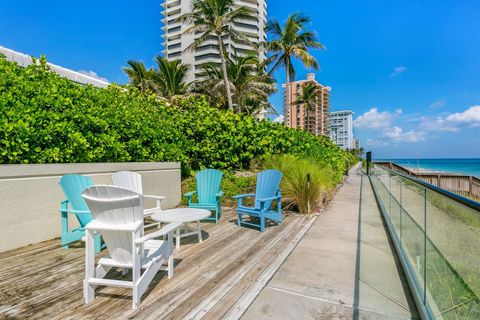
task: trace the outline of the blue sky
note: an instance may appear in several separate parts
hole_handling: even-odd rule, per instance
[[[312,16],[312,28],[318,32],[320,40],[328,49],[314,53],[322,66],[316,77],[322,83],[332,87],[332,110],[350,109],[355,112],[355,132],[365,149],[372,150],[376,158],[480,157],[480,3],[476,0],[445,1],[419,0],[392,1],[388,0],[354,1],[268,0],[268,16],[283,21],[290,12],[300,11]],[[66,1],[52,0],[39,3],[25,0],[4,2],[0,11],[0,45],[36,56],[44,53],[51,62],[76,70],[91,71],[114,82],[123,83],[127,80],[121,69],[128,59],[142,60],[149,65],[153,63],[153,57],[162,51],[160,0],[126,1]],[[309,71],[297,64],[297,79],[303,78]],[[271,99],[275,106],[281,110],[281,96],[280,92]],[[284,71],[276,75],[279,83],[284,82]]]

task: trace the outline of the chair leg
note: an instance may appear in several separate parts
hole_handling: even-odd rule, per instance
[[[95,264],[94,241],[94,231],[86,231],[86,257],[85,264],[86,264],[85,268],[84,291],[84,299],[86,304],[87,304],[93,301],[95,297],[95,288],[89,284],[89,280],[95,277],[95,269],[94,262]]]
[[[173,273],[174,261],[173,254],[169,256],[168,261],[167,269],[168,275],[168,279],[171,279],[173,277]]]
[[[95,253],[100,253],[102,249],[102,241],[101,236],[100,234],[96,234],[94,238],[94,241]]]
[[[180,231],[181,227],[180,227],[176,229],[175,234],[176,249],[180,249]]]
[[[265,229],[265,217],[261,217],[259,218],[260,220],[260,230],[262,233]]]
[[[139,231],[132,232],[132,272],[133,294],[133,309],[136,309],[140,307],[140,298],[141,298],[139,286],[139,280],[141,276],[140,254],[141,250],[135,243],[135,239],[139,239],[142,232],[143,234],[143,230]]]
[[[200,221],[198,221],[196,222],[197,226],[197,231],[199,243],[202,243],[203,239],[202,238],[202,233],[200,225]]]
[[[62,231],[61,240],[62,248],[67,249],[69,248],[67,241],[67,236],[69,231],[68,228],[68,216],[67,212],[63,212],[62,210],[61,215],[61,223]],[[66,209],[66,205],[61,204],[63,205],[62,206]]]
[[[139,287],[135,286],[133,288],[133,308],[134,310],[139,308],[140,306],[140,299],[139,295],[138,288]]]
[[[242,222],[242,213],[238,213],[237,216],[238,214],[238,218],[237,220],[238,226],[241,226]]]
[[[216,223],[218,223],[220,219],[221,215],[221,206],[219,205],[217,206],[216,215]]]
[[[83,292],[85,304],[89,304],[90,303],[94,300],[95,296],[95,291],[94,287],[88,284],[88,279],[84,279],[83,284],[84,294]]]

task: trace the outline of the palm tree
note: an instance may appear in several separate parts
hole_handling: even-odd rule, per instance
[[[252,18],[252,11],[248,8],[244,6],[234,8],[234,0],[194,0],[192,12],[182,16],[182,21],[193,25],[184,32],[188,34],[201,34],[192,44],[189,49],[194,50],[200,46],[213,35],[217,39],[223,74],[223,78],[227,79],[227,66],[225,50],[223,39],[225,37],[249,42],[247,38],[233,29],[232,26],[235,22]],[[233,111],[233,105],[230,87],[228,81],[224,83],[229,109]]]
[[[297,96],[295,104],[298,105],[303,105],[306,114],[305,119],[306,117],[305,124],[306,122],[304,130],[308,132],[309,126],[310,111],[315,111],[318,97],[319,95],[318,86],[313,83],[308,83],[302,87],[301,92],[297,93]]]
[[[176,96],[185,94],[188,88],[188,84],[185,83],[187,76],[189,66],[185,64],[182,64],[180,60],[169,61],[165,58],[161,56],[156,56],[156,62],[159,68],[154,71],[153,78],[157,91],[159,95],[165,98],[170,99]]]
[[[265,107],[269,96],[276,91],[276,87],[272,78],[264,72],[264,68],[260,63],[258,57],[253,52],[242,57],[235,56],[227,59],[227,76],[231,91],[233,104],[237,112],[242,112],[254,115],[261,109]],[[217,103],[222,103],[221,97],[224,97],[225,83],[223,73],[216,64],[208,63],[202,66],[202,72],[205,79],[204,81],[197,83],[197,92],[207,94]]]
[[[153,80],[152,82],[153,70],[151,69],[146,69],[145,65],[141,61],[128,60],[127,63],[130,67],[124,67],[123,70],[129,78],[129,83],[140,90],[140,92],[145,93],[149,91],[153,91]]]
[[[273,64],[270,71],[271,74],[280,68],[284,67],[286,71],[286,88],[287,100],[289,96],[289,85],[291,78],[295,78],[295,70],[292,61],[293,57],[299,59],[305,67],[312,67],[318,70],[319,66],[317,60],[308,51],[311,49],[323,49],[324,47],[321,43],[317,41],[317,37],[315,32],[307,30],[307,24],[310,23],[310,18],[298,13],[293,13],[288,18],[283,28],[277,20],[272,20],[267,23],[266,29],[274,38],[266,44],[267,51],[271,53],[267,62]]]

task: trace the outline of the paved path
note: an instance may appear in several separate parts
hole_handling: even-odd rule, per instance
[[[368,180],[364,179],[363,190],[361,190],[361,174],[352,173],[330,204],[317,220],[285,262],[243,315],[243,319],[403,319],[416,318],[416,314],[412,315],[413,304],[411,300],[403,278],[399,273],[397,264],[393,256]]]

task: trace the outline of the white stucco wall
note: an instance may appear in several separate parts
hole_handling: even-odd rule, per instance
[[[59,237],[61,233],[60,202],[65,198],[58,183],[63,174],[76,173],[91,176],[95,184],[112,184],[111,175],[115,172],[123,170],[135,171],[142,174],[144,194],[161,195],[168,197],[163,205],[164,209],[179,206],[181,194],[181,182],[180,163],[96,163],[92,164],[59,164],[29,165],[0,165],[0,252]],[[74,222],[71,226],[75,226],[75,219],[70,219]],[[145,206],[154,205],[146,202]]]

